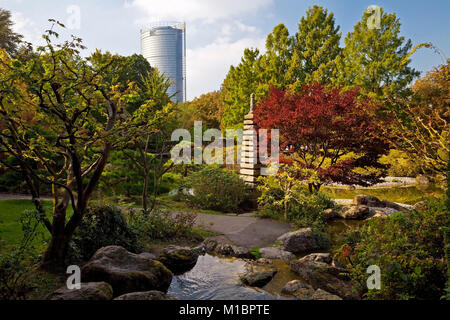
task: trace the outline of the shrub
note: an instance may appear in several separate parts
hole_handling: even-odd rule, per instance
[[[306,190],[306,186],[302,186],[300,182],[292,181],[292,187],[287,191],[281,189],[280,185],[287,185],[284,180],[290,180],[289,176],[285,178],[281,177],[268,176],[260,179],[261,185],[257,188],[261,191],[261,195],[258,199],[258,213],[260,217],[266,218],[281,219],[286,211],[288,220],[293,223],[298,227],[311,227],[318,230],[323,230],[325,220],[323,216],[325,210],[334,207],[334,203],[329,197],[322,193],[310,193]],[[287,197],[286,192],[290,192]]]
[[[122,246],[129,251],[134,252],[138,252],[142,246],[138,240],[138,233],[134,228],[128,225],[126,218],[120,208],[110,205],[95,205],[89,207],[74,235],[72,241],[70,256],[76,258],[83,260],[87,260],[91,258],[94,253],[100,248],[105,246],[114,245]]]
[[[223,212],[231,212],[238,211],[240,206],[246,200],[248,188],[244,181],[234,171],[224,170],[214,166],[209,166],[197,172],[192,173],[184,182],[183,187],[187,189],[192,189],[193,194],[186,194],[186,200],[194,207],[215,210]]]
[[[368,276],[366,272],[368,266],[373,265],[379,266],[381,270],[381,290],[369,290],[364,297],[371,299],[386,299],[390,300],[403,299],[439,299],[443,294],[446,277],[446,265],[444,257],[443,233],[441,228],[446,218],[444,203],[440,202],[428,202],[424,209],[397,213],[385,219],[372,219],[359,230],[346,235],[340,246],[335,252],[335,256],[342,263],[346,264],[350,271],[350,276],[364,287]]]
[[[150,242],[157,240],[179,240],[186,239],[190,240],[195,237],[193,230],[196,217],[196,213],[188,213],[186,212],[175,215],[165,211],[154,211],[150,213],[146,213],[141,210],[137,211],[130,212],[129,223],[139,234],[140,239]]]

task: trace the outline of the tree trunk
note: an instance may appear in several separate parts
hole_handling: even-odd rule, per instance
[[[147,212],[148,206],[147,207],[148,193],[148,186],[149,174],[145,169],[144,174],[144,182],[142,196],[142,204],[144,212]]]
[[[41,266],[44,270],[55,271],[59,270],[65,266],[65,262],[66,256],[70,241],[71,241],[72,235],[68,236],[63,233],[61,234],[52,235],[51,239],[43,258]]]

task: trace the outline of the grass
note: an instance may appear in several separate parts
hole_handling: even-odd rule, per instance
[[[23,211],[28,210],[32,210],[35,208],[31,200],[4,200],[0,202],[0,240],[4,242],[3,250],[7,250],[20,244],[23,237],[22,227],[20,221]],[[46,246],[46,242],[39,238],[35,239],[33,244],[38,248],[43,250]],[[43,205],[46,211],[50,213],[52,204],[51,201],[43,201]],[[38,229],[49,239],[49,233],[41,224]]]
[[[352,199],[357,195],[365,195],[374,196],[382,200],[387,200],[392,202],[396,202],[408,204],[414,204],[428,198],[442,198],[444,191],[443,189],[436,185],[429,185],[422,187],[415,186],[372,189],[369,188],[365,189],[358,189],[352,190],[341,188],[324,187],[321,189],[323,193],[334,199]]]

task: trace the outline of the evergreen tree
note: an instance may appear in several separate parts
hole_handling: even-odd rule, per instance
[[[267,94],[271,85],[278,88],[283,88],[289,84],[286,75],[289,69],[292,58],[292,50],[293,38],[289,36],[289,32],[284,24],[278,24],[273,30],[273,32],[268,35],[266,41],[266,53],[261,58],[261,66],[262,72],[261,79],[262,77],[261,89]]]
[[[303,85],[318,82],[324,84],[330,83],[332,75],[335,69],[335,59],[340,55],[341,51],[339,44],[341,38],[340,27],[335,25],[334,14],[320,6],[315,5],[306,12],[306,16],[302,17],[298,26],[298,32],[295,37],[295,41],[292,56],[292,60],[287,75],[289,81],[293,89],[300,89]]]
[[[11,13],[8,11],[0,8],[0,48],[5,49],[8,54],[12,55],[17,52],[18,43],[20,43],[22,36],[12,31],[13,22],[11,20]]]
[[[242,57],[241,62],[237,67],[231,66],[226,78],[222,86],[222,98],[225,106],[222,121],[222,128],[237,128],[242,127],[242,122],[245,116],[249,111],[249,101],[251,93],[255,93],[258,98],[264,95],[264,94],[259,87],[261,75],[261,66],[260,62],[261,58],[260,53],[258,49],[245,49],[243,59]]]
[[[412,80],[420,74],[409,66],[408,54],[412,47],[411,40],[407,40],[402,36],[400,36],[400,20],[396,17],[395,13],[389,14],[385,12],[381,8],[381,21],[379,29],[375,28],[369,29],[367,22],[371,14],[366,12],[363,14],[362,19],[354,26],[354,30],[347,35],[342,55],[338,60],[338,71],[336,75],[336,83],[340,85],[350,86],[357,85],[361,86],[363,93],[373,95],[380,97],[387,93],[398,93],[404,91]]]

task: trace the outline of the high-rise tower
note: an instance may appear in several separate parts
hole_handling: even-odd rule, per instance
[[[186,27],[185,23],[158,22],[151,24],[148,28],[141,30],[141,53],[149,62],[151,66],[157,68],[161,74],[163,74],[173,82],[167,93],[176,95],[171,99],[178,102],[186,102]]]

